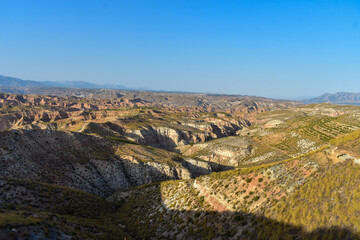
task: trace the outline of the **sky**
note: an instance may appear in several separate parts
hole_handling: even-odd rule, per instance
[[[360,0],[339,1],[327,0],[322,1],[272,0],[142,0],[115,1],[93,0],[0,0],[0,75],[10,76],[28,80],[51,81],[84,81],[100,84],[117,84],[133,88],[144,87],[157,90],[220,93],[263,96],[274,98],[291,98],[313,96],[341,91],[360,92]]]

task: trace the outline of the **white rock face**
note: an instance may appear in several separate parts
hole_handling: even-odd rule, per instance
[[[265,154],[251,159],[247,162],[251,163],[254,163],[267,160],[268,159],[276,155],[276,152],[269,152]]]
[[[284,123],[283,121],[277,120],[272,120],[268,122],[265,124],[265,127],[269,128],[276,127],[279,125]]]
[[[141,129],[131,130],[127,130],[126,135],[129,139],[147,145],[168,150],[173,150],[177,147],[195,143],[201,143],[210,140],[234,135],[238,135],[243,128],[250,126],[249,122],[245,120],[241,121],[221,121],[219,120],[214,122],[209,123],[193,124],[189,123],[183,124],[195,128],[187,130],[181,128],[182,124],[178,124],[178,126],[170,127],[142,127]]]

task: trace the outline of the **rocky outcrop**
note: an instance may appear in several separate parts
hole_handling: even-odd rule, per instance
[[[203,142],[210,140],[229,136],[236,135],[244,128],[250,126],[250,122],[246,120],[238,121],[233,120],[231,121],[218,120],[211,122],[191,123],[184,124],[181,122],[176,125],[154,127],[150,126],[141,127],[140,129],[130,130],[126,131],[125,135],[132,140],[143,144],[168,150],[174,151],[176,147]],[[187,128],[182,127],[185,125]]]
[[[251,156],[255,150],[249,138],[242,136],[232,136],[228,137],[222,138],[207,142],[191,145],[193,146],[184,146],[176,148],[181,152],[182,155],[196,157],[210,163],[215,163],[224,166],[229,166],[236,167],[247,157]],[[216,171],[216,166],[213,166],[213,170]]]
[[[127,131],[126,136],[130,139],[139,143],[151,146],[169,150],[174,150],[177,146],[186,145],[192,143],[203,142],[212,138],[211,133],[204,133],[202,132],[198,133],[194,133],[190,131],[175,129],[167,127],[153,127],[149,126],[147,127],[142,127],[141,129],[131,130]]]

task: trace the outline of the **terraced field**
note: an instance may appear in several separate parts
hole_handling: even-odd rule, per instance
[[[301,133],[316,141],[319,141],[324,143],[328,142],[336,137],[340,135],[346,134],[358,129],[358,127],[356,126],[349,125],[341,122],[336,118],[325,116],[320,116],[322,117],[317,117],[313,120],[308,123],[307,126],[299,128],[299,132]]]

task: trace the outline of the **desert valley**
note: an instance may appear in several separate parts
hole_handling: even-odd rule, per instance
[[[248,0],[205,0],[0,0],[0,240],[339,240],[360,240],[360,1]]]
[[[115,90],[29,88],[12,87],[0,93],[0,160],[1,164],[0,195],[0,239],[7,239],[320,239],[359,239],[360,155],[360,107],[325,103],[305,104],[298,102],[247,96]]]

